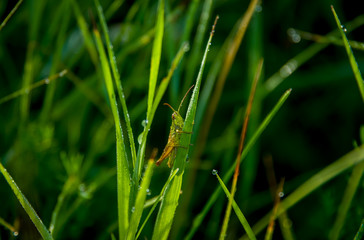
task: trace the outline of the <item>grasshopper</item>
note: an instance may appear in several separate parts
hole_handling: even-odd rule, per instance
[[[177,111],[173,109],[174,108],[167,103],[163,104],[169,107],[173,110],[172,119],[172,123],[170,129],[170,131],[167,144],[166,145],[161,156],[156,163],[157,167],[161,164],[163,160],[169,157],[168,163],[167,164],[170,169],[173,165],[175,157],[176,159],[177,148],[179,147],[186,148],[184,147],[179,145],[180,141],[180,134],[185,133],[190,134],[193,132],[184,132],[182,131],[184,123],[184,120],[180,114],[179,111],[182,105],[182,104],[190,90],[195,86],[193,84],[188,91],[186,93],[181,102]]]

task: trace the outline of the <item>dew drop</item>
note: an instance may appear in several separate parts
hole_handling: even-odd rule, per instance
[[[262,12],[262,8],[263,9],[261,5],[256,5],[255,12],[259,12],[258,13]]]
[[[131,212],[134,213],[136,209],[135,209],[134,205],[131,209]]]
[[[217,175],[218,173],[219,172],[215,169],[212,170],[212,175]]]
[[[147,189],[146,192],[149,197],[151,194],[151,190],[149,189]]]
[[[138,137],[138,143],[141,144],[142,144],[143,133],[141,133]]]
[[[190,50],[190,46],[189,43],[186,43],[183,48],[183,52],[184,51],[186,52]]]
[[[50,83],[50,79],[48,78],[45,79],[45,84],[49,84]]]
[[[284,192],[279,192],[278,195],[281,199],[284,195]]]
[[[143,120],[141,124],[144,128],[147,126],[148,122],[148,120]]]
[[[20,234],[16,231],[14,231],[13,234],[14,237],[16,237]]]
[[[345,26],[343,25],[341,25],[342,30],[345,32],[347,32],[347,30]]]

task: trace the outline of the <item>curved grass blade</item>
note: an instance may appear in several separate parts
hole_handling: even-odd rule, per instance
[[[261,135],[272,119],[276,114],[283,104],[287,99],[291,92],[291,88],[285,92],[271,111],[266,117],[261,124],[257,130],[247,144],[243,151],[241,156],[240,163],[244,160],[246,156],[257,140]],[[192,226],[185,239],[192,239],[192,238],[204,219],[211,208],[216,201],[218,197],[221,192],[221,188],[217,188],[211,196],[201,212],[197,215],[193,221]],[[223,178],[223,181],[226,182],[232,177],[235,167],[233,164]]]
[[[254,239],[256,239],[255,235],[252,230],[249,224],[244,215],[241,211],[239,207],[235,201],[232,197],[229,191],[220,177],[217,172],[213,172],[213,175],[217,175],[216,176],[222,188],[230,201],[231,201],[232,205],[233,208],[240,222],[241,223],[250,239],[256,240]]]
[[[128,233],[128,235],[126,239],[131,240],[135,239],[135,235],[142,215],[147,194],[147,191],[149,187],[153,172],[154,166],[154,160],[155,156],[153,156],[149,161],[144,175],[143,180],[138,192],[135,203],[135,206],[132,207],[133,211],[130,219],[130,223]],[[153,154],[151,155],[156,155],[156,152]]]
[[[155,38],[153,44],[150,73],[149,85],[148,94],[147,115],[148,117],[152,108],[154,99],[155,90],[157,82],[159,68],[161,56],[162,49],[162,45],[164,26],[164,0],[159,0],[157,15],[157,20],[155,28]]]
[[[129,225],[129,212],[130,180],[130,176],[124,142],[120,120],[117,105],[110,68],[106,55],[102,42],[101,37],[97,29],[94,29],[94,35],[96,40],[96,44],[99,54],[101,66],[104,77],[105,84],[107,88],[111,109],[113,114],[115,127],[116,131],[116,135],[117,171],[117,184],[118,206],[119,234],[120,239],[124,239],[127,234],[127,230]]]
[[[5,26],[8,21],[17,10],[22,2],[23,2],[23,0],[19,0],[18,2],[10,12],[7,16],[2,22],[0,26],[0,32],[4,26],[5,28]]]
[[[121,103],[124,117],[126,125],[131,150],[132,160],[133,166],[135,166],[136,158],[136,151],[134,138],[132,130],[131,125],[130,119],[122,86],[119,71],[118,73],[117,65],[112,43],[109,36],[109,33],[105,18],[103,12],[102,7],[99,2],[98,0],[95,0],[95,3],[103,32],[105,37],[108,52],[110,65],[111,65],[113,75],[117,88],[119,99]]]
[[[347,31],[343,25],[341,25],[341,23],[339,19],[333,6],[331,6],[332,11],[334,15],[336,22],[343,40],[346,51],[348,55],[352,70],[353,70],[355,78],[357,82],[359,89],[363,101],[364,103],[364,84],[363,79],[360,72],[359,68],[354,56],[353,52],[346,36],[344,30]]]
[[[276,217],[280,216],[284,212],[318,188],[344,171],[351,167],[364,161],[364,145],[359,146],[361,147],[356,148],[328,166],[313,176],[305,182],[293,192],[287,196],[287,198],[282,201],[277,211]],[[257,234],[265,228],[269,222],[271,214],[271,212],[269,212],[257,223],[253,227],[253,231]]]
[[[31,205],[21,191],[13,179],[4,167],[0,161],[0,170],[5,179],[8,183],[11,188],[22,206],[34,224],[44,240],[49,240],[53,239],[50,233]]]
[[[143,223],[138,232],[136,236],[136,239],[138,239],[145,225],[149,219],[154,210],[164,194],[167,187],[172,180],[176,175],[178,173],[179,169],[178,168],[172,172],[171,173],[168,179],[162,189],[160,193],[157,197],[152,207]]]
[[[176,155],[177,155],[172,169],[181,169],[177,175],[168,186],[164,195],[158,214],[154,230],[152,240],[162,240],[167,239],[171,228],[176,208],[178,204],[178,201],[182,184],[183,173],[188,152],[188,148],[191,138],[191,134],[182,134],[180,141],[181,146],[187,147],[185,148],[179,148]],[[201,65],[196,82],[188,108],[186,116],[184,125],[182,131],[185,132],[192,132],[194,117],[195,119],[196,110],[201,82],[203,72],[207,56],[212,39],[215,27],[218,17],[216,17],[204,54]]]

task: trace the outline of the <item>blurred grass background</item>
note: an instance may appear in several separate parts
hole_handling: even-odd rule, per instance
[[[334,5],[343,24],[361,16],[358,28],[347,33],[349,39],[363,42],[363,13],[360,7],[346,1],[263,1],[256,10],[230,71],[209,130],[206,143],[201,144],[196,136],[191,150],[179,205],[171,235],[171,239],[181,239],[218,184],[211,171],[216,168],[221,174],[233,163],[236,155],[243,114],[258,59],[264,57],[263,77],[259,84],[249,127],[247,140],[286,89],[293,88],[292,94],[242,164],[236,200],[250,223],[254,223],[273,207],[263,159],[272,156],[276,178],[285,178],[284,192],[288,194],[315,173],[353,149],[354,142],[360,143],[360,127],[364,121],[363,104],[345,51],[342,46],[330,45],[311,58],[291,74],[283,65],[298,54],[306,54],[304,50],[315,43],[292,33],[291,28],[324,35],[337,28],[329,6]],[[83,16],[90,32],[97,15],[93,1],[74,1],[70,0],[59,2],[40,0],[25,0],[0,32],[0,98],[65,69],[69,72],[60,78],[0,105],[0,159],[48,227],[58,197],[66,181],[70,181],[67,191],[71,192],[59,214],[59,226],[54,238],[65,239],[110,239],[110,232],[116,232],[117,216],[115,165],[115,135],[105,87],[101,78],[97,53],[93,42],[85,43],[77,16]],[[115,51],[135,138],[141,133],[147,105],[148,79],[157,1],[102,1]],[[185,54],[162,101],[177,107],[191,81],[196,78],[203,47],[196,50],[198,57],[197,63],[190,67],[198,24],[205,1],[166,1],[166,20],[159,79],[166,75],[172,61],[183,41],[189,41],[191,50]],[[334,223],[350,172],[346,171],[294,206],[288,212],[296,239],[326,239]],[[211,10],[202,46],[206,42],[215,14],[220,16],[206,66],[205,77],[212,68],[227,37],[248,6],[248,1],[211,1]],[[4,179],[0,177],[0,217],[18,228],[21,239],[38,239],[39,235],[19,204]],[[162,150],[167,140],[170,123],[170,108],[159,107],[149,135],[146,157],[156,147]],[[214,239],[219,234],[226,198],[221,196],[195,235],[195,239]],[[342,239],[353,238],[364,215],[362,180],[348,213],[341,235]],[[169,170],[165,165],[155,170],[150,188],[150,198],[158,194],[168,176]],[[227,239],[235,239],[244,233],[233,213]],[[276,73],[285,80],[271,91],[266,90],[266,81]],[[15,5],[16,1],[0,1],[1,22]],[[151,236],[154,222],[150,221],[140,237]],[[364,56],[362,51],[354,51],[359,67],[364,65]],[[0,239],[14,238],[7,229],[0,227]],[[277,226],[273,239],[283,238]],[[193,159],[197,149],[200,153],[199,160]]]

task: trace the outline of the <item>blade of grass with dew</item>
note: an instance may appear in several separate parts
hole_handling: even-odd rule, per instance
[[[192,85],[192,83],[198,64],[198,62],[200,58],[202,47],[203,38],[204,38],[207,28],[207,24],[211,14],[212,8],[212,0],[205,0],[201,13],[201,14],[197,30],[192,47],[191,53],[188,60],[186,68],[186,75],[185,80],[183,86],[183,92],[186,92],[188,88]]]
[[[0,161],[0,170],[5,179],[9,185],[22,206],[34,224],[44,240],[49,240],[53,239],[50,233],[31,205],[21,191],[13,179],[4,167]]]
[[[153,105],[155,90],[157,82],[159,68],[161,56],[162,48],[162,44],[164,29],[164,0],[159,0],[157,14],[157,19],[155,27],[155,38],[153,44],[151,63],[150,72],[149,82],[148,97],[147,112],[147,116],[149,116],[151,110]]]
[[[97,54],[97,50],[95,48],[94,43],[93,45],[92,35],[89,30],[85,19],[82,14],[78,4],[76,0],[71,0],[73,12],[74,12],[77,22],[82,34],[87,51],[88,51],[92,61],[95,66],[98,66]]]
[[[330,44],[326,43],[315,43],[299,53],[299,54],[287,61],[279,70],[266,80],[265,85],[267,93],[272,91],[287,78],[291,75],[302,65],[322,50],[326,48]],[[348,32],[353,30],[364,24],[364,16],[362,15],[352,21],[347,24],[347,30]],[[335,36],[339,35],[338,30],[335,30],[326,35],[327,37],[331,36]]]
[[[138,138],[139,145],[138,154],[138,160],[136,165],[136,169],[133,176],[135,182],[139,181],[139,179],[141,168],[143,164],[143,161],[145,152],[147,137],[150,128],[153,121],[154,115],[159,104],[167,88],[173,74],[181,59],[186,51],[188,51],[189,47],[188,48],[188,43],[184,43],[181,47],[175,58],[167,75],[161,82],[158,88],[156,96],[151,109],[150,115],[147,116],[146,126],[145,126],[144,130]],[[136,170],[139,169],[139,174]]]
[[[126,239],[131,240],[135,239],[135,234],[136,236],[138,226],[140,222],[144,207],[145,199],[146,201],[147,191],[149,187],[153,172],[154,166],[154,160],[156,153],[157,152],[155,152],[149,161],[141,184],[136,198],[135,204],[136,205],[132,207],[132,214],[130,219],[130,223],[128,231],[128,234]]]
[[[220,177],[217,172],[213,172],[213,176],[214,174],[217,178],[219,182],[221,187],[224,191],[228,198],[232,203],[232,206],[239,220],[246,232],[249,237],[249,238],[254,240],[256,239],[255,235],[252,230],[249,224],[244,215],[235,201],[232,197],[229,191]]]
[[[291,89],[288,89],[282,96],[274,107],[269,113],[260,125],[252,137],[248,142],[242,153],[240,161],[241,162],[243,161],[250,150],[266,128],[269,124],[278,111],[282,106],[289,96],[291,92]],[[213,205],[216,201],[218,197],[221,192],[221,188],[217,188],[213,193],[205,205],[203,209],[193,220],[191,228],[188,233],[185,239],[192,239],[192,238],[199,227],[202,223],[207,214]],[[223,178],[223,181],[226,182],[231,178],[235,169],[235,167],[233,164]]]
[[[115,55],[113,50],[113,46],[109,36],[109,33],[105,18],[103,12],[102,8],[98,0],[95,0],[95,3],[103,31],[106,42],[109,58],[110,63],[112,70],[113,76],[116,84],[120,102],[121,102],[124,117],[127,129],[131,151],[133,167],[135,166],[136,158],[136,151],[134,138],[131,126],[130,119],[123,90],[123,88],[121,82],[120,75],[118,71],[117,66]]]
[[[315,190],[316,190],[321,186],[351,167],[364,161],[364,145],[362,145],[348,153],[331,164],[310,178],[306,181],[293,192],[286,197],[281,203],[277,212],[277,217],[300,201]],[[263,230],[268,224],[271,213],[268,213],[256,223],[253,227],[253,231],[257,234]]]
[[[0,225],[4,226],[5,228],[12,232],[13,235],[16,236],[18,235],[18,233],[15,228],[15,227],[10,224],[4,220],[4,219],[0,217]]]
[[[177,152],[175,161],[172,169],[174,170],[178,168],[180,171],[177,175],[168,186],[165,193],[158,213],[156,222],[154,228],[152,240],[160,240],[167,239],[171,228],[176,208],[177,208],[182,182],[185,163],[187,156],[188,152],[188,148],[191,138],[191,134],[181,134],[180,145],[186,147],[186,149],[180,147]],[[192,95],[188,108],[182,132],[192,132],[194,117],[195,119],[196,110],[201,82],[203,72],[207,56],[212,39],[215,27],[218,17],[216,17],[204,54],[201,65],[196,82]]]
[[[60,72],[49,77],[39,81],[33,84],[26,88],[23,88],[12,93],[2,98],[0,98],[0,105],[6,102],[24,94],[27,94],[34,89],[46,84],[48,84],[53,81],[64,76],[67,72],[67,70],[64,70]]]
[[[364,234],[364,217],[360,225],[359,229],[354,238],[354,240],[361,240],[363,238]]]
[[[265,236],[265,240],[272,240],[272,238],[274,230],[276,216],[280,201],[281,196],[279,194],[284,191],[283,190],[284,179],[282,179],[280,183],[276,189],[276,193],[274,195],[274,204],[272,213],[270,217],[270,221],[267,228]]]
[[[364,169],[364,162],[362,162],[357,165],[354,168],[352,172],[351,176],[349,180],[344,194],[342,198],[341,204],[339,205],[338,212],[336,219],[328,239],[336,240],[340,238],[340,232],[344,225],[351,203],[358,188],[360,183],[360,180],[362,177]]]
[[[340,38],[333,36],[325,36],[308,32],[296,29],[291,29],[291,30],[296,32],[302,39],[310,40],[315,42],[318,43],[326,43],[333,44],[339,46],[344,46],[344,42]],[[350,40],[348,41],[351,48],[363,51],[364,49],[364,44],[361,42]]]
[[[5,26],[9,20],[17,10],[23,1],[24,0],[19,0],[17,3],[7,16],[2,22],[0,26],[0,32],[4,26],[5,28]]]
[[[116,140],[117,148],[116,146],[117,160],[117,180],[118,210],[119,232],[119,238],[122,239],[127,235],[127,231],[129,224],[129,214],[130,208],[129,204],[130,188],[130,176],[124,142],[120,120],[116,100],[110,68],[102,42],[101,37],[97,29],[94,29],[94,34],[96,41],[96,45],[99,52],[101,66],[104,77],[105,84],[107,88],[111,109],[113,114],[115,127],[116,131]]]
[[[245,139],[249,120],[253,102],[256,90],[257,83],[260,78],[263,66],[263,59],[261,59],[258,64],[255,75],[253,80],[246,110],[240,138],[238,153],[236,158],[234,175],[232,183],[231,192],[231,197],[226,208],[225,215],[222,228],[221,230],[220,239],[221,240],[225,239],[228,225],[230,218],[231,209],[232,205],[232,200],[235,196],[238,177],[240,169],[240,161],[242,152],[244,148]]]
[[[239,26],[234,38],[230,44],[227,48],[226,56],[225,54],[224,59],[224,63],[218,77],[215,88],[213,94],[213,98],[211,98],[210,102],[206,111],[206,114],[204,118],[204,123],[199,132],[198,140],[200,147],[199,146],[200,151],[195,155],[201,154],[205,146],[208,135],[212,122],[212,120],[216,111],[226,80],[236,56],[246,32],[248,26],[258,3],[258,0],[251,0],[247,10],[239,21]],[[198,156],[195,158],[199,158]]]
[[[364,103],[364,82],[359,69],[358,65],[356,61],[352,50],[345,33],[347,30],[341,23],[339,19],[333,6],[331,4],[331,8],[334,16],[341,35],[343,41],[345,46],[346,51],[348,55],[351,66],[352,69],[359,88],[360,93],[363,101]]]
[[[172,180],[176,175],[178,173],[179,169],[178,168],[172,172],[171,173],[168,179],[162,189],[160,193],[157,197],[153,204],[153,205],[147,216],[139,230],[136,236],[136,239],[138,239],[145,225],[154,211],[157,205],[160,201],[165,193],[165,191],[167,187]]]

